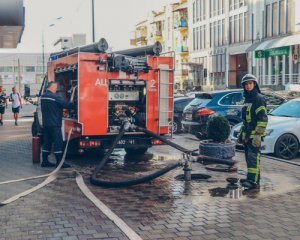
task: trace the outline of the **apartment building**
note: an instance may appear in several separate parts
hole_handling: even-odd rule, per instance
[[[26,84],[30,86],[31,90],[31,94],[35,94],[39,91],[43,78],[43,67],[42,54],[34,53],[0,53],[0,84],[6,89],[7,93],[11,92],[11,87],[16,86],[19,91],[23,94],[24,86]],[[50,55],[45,53],[45,59],[48,59]]]
[[[137,47],[154,44],[158,40],[162,45],[164,53],[173,54],[175,58],[175,77],[174,75],[175,90],[180,89],[185,89],[192,86],[188,73],[189,65],[188,36],[188,0],[182,0],[177,3],[171,4],[163,7],[161,11],[158,12],[152,11],[148,14],[147,19],[137,24],[130,40],[130,44]]]
[[[190,78],[193,79],[194,86],[199,86],[205,90],[210,90],[241,87],[241,80],[244,74],[248,72],[252,72],[258,76],[261,84],[267,86],[272,87],[279,85],[283,87],[288,84],[300,82],[299,77],[299,46],[300,42],[299,33],[299,18],[296,14],[296,9],[300,9],[299,0],[213,0],[209,1],[203,0],[189,0],[188,5],[189,25],[189,53],[191,65],[190,66]]]
[[[252,72],[258,76],[262,85],[267,86],[271,86],[276,89],[282,89],[287,88],[291,85],[300,83],[300,62],[299,58],[300,50],[300,17],[298,12],[300,8],[300,0],[258,0],[253,2],[253,18],[255,18],[255,24],[253,27],[253,43],[251,47],[245,51],[248,53],[249,66]]]

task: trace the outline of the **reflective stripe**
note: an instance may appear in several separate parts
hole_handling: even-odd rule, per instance
[[[58,153],[62,153],[64,151],[58,151],[54,152],[54,154]]]
[[[41,100],[47,100],[56,101],[54,98],[42,97],[41,96]]]
[[[256,168],[248,168],[248,173],[250,173],[254,174],[258,173],[258,169]]]
[[[259,175],[260,165],[260,153],[258,153],[257,156],[256,160],[257,168],[257,174],[255,176],[255,183],[257,183]]]
[[[257,114],[262,110],[264,110],[266,114],[267,112],[267,108],[265,106],[261,106],[255,110],[256,115]]]
[[[267,122],[262,121],[258,121],[257,123],[257,127],[264,127],[264,129],[267,125]]]
[[[251,105],[248,105],[246,111],[246,120],[249,124],[251,121]]]
[[[42,152],[49,152],[47,153],[51,152],[47,150],[42,150]]]

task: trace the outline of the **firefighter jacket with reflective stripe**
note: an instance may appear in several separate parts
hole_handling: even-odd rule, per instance
[[[246,98],[245,101],[244,105],[242,109],[242,120],[243,118],[242,133],[243,139],[245,139],[252,138],[254,134],[258,134],[259,135],[264,136],[264,134],[265,133],[261,132],[261,128],[264,131],[267,125],[268,120],[267,113],[266,102],[263,96],[258,93],[253,96],[254,97],[248,98]],[[260,131],[257,130],[259,129]]]
[[[74,105],[71,103],[65,102],[59,95],[55,94],[50,91],[47,90],[41,97],[41,105],[42,117],[43,127],[61,127],[62,125],[62,110],[63,108],[72,109]]]

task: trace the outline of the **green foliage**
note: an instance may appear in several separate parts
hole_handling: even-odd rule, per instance
[[[208,123],[207,128],[208,139],[211,139],[214,140],[212,141],[217,143],[224,142],[228,139],[230,132],[230,125],[228,120],[224,117],[220,115],[219,116],[215,116],[210,119],[209,119]]]

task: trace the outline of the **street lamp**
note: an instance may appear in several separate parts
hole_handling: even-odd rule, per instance
[[[42,59],[43,57],[42,61],[43,67],[42,65],[43,76],[45,73],[45,48],[44,44],[45,46],[44,37],[44,30],[46,29],[43,29],[42,32]],[[48,28],[51,27],[55,26],[55,23],[50,23],[52,24],[48,25]],[[58,21],[62,19],[64,17],[58,17],[54,20]]]
[[[95,31],[94,16],[94,0],[92,0],[92,41],[95,42]]]

